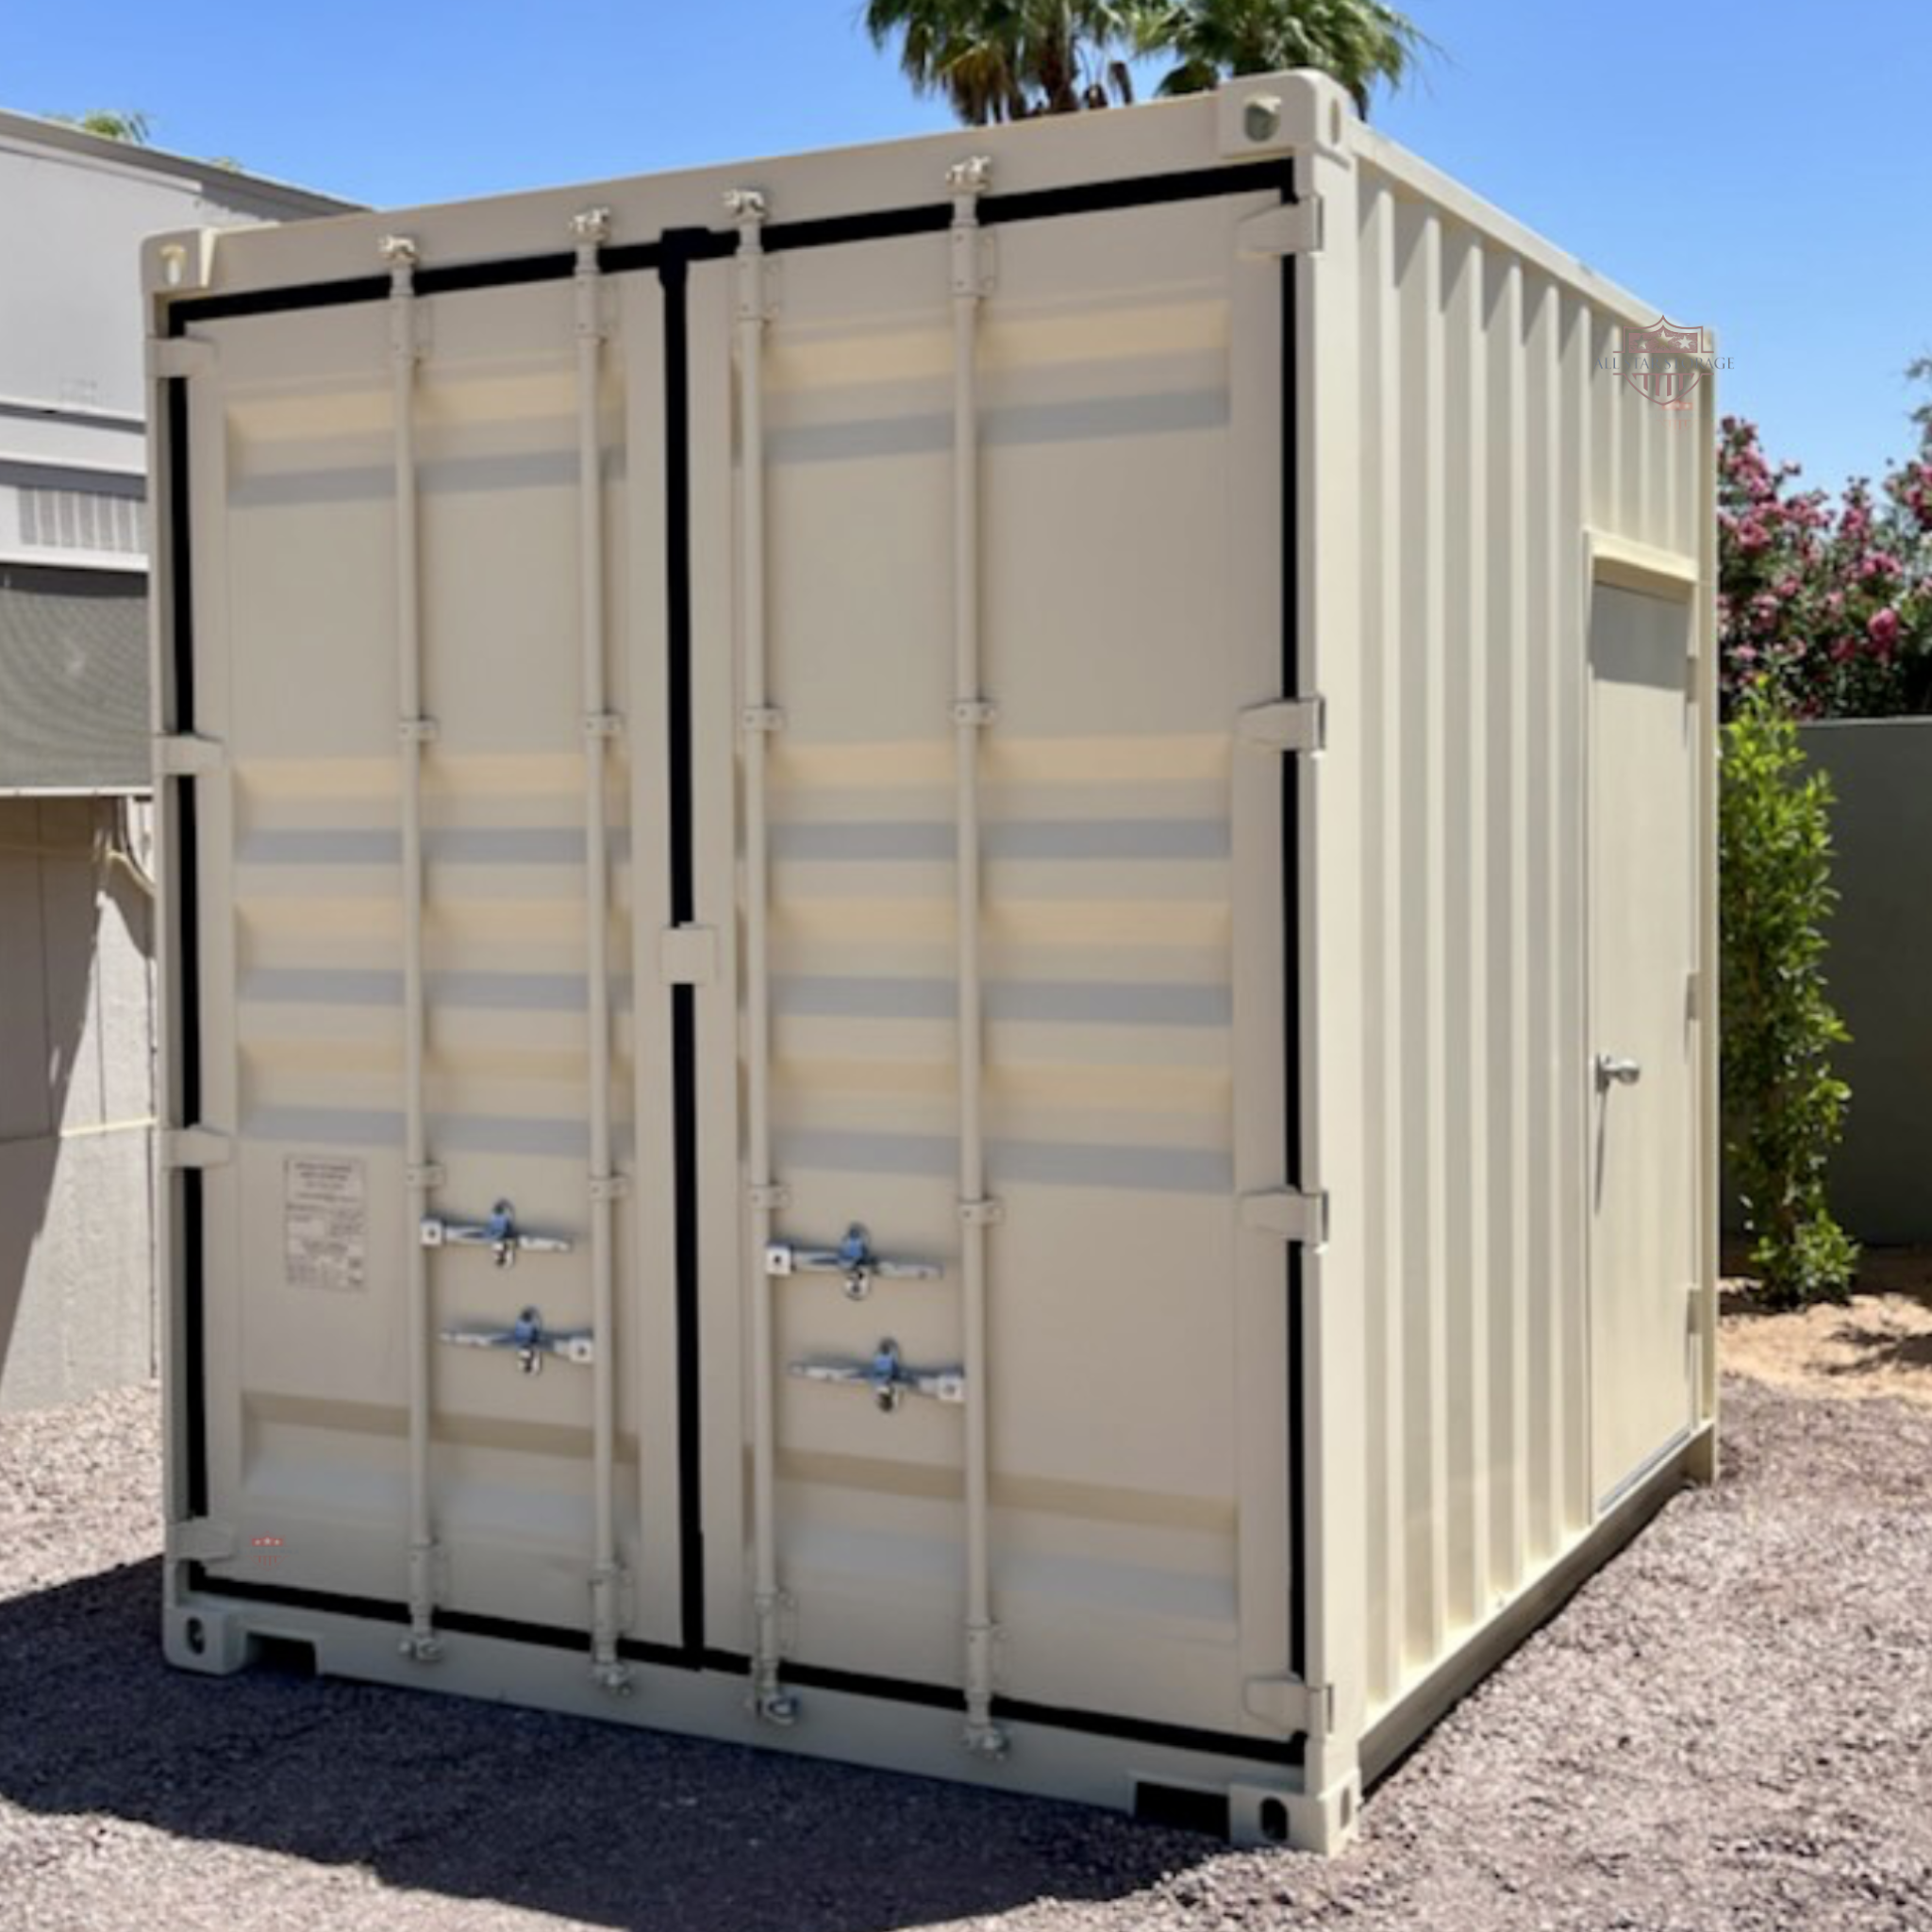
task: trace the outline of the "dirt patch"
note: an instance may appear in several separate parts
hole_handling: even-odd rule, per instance
[[[1795,1312],[1775,1312],[1765,1307],[1753,1281],[1740,1270],[1723,1282],[1720,1354],[1724,1369],[1790,1390],[1831,1396],[1898,1399],[1932,1407],[1932,1248],[1868,1250],[1860,1260],[1857,1290],[1847,1307],[1822,1306]]]

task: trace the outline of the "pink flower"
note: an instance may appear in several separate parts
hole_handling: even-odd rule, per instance
[[[1898,615],[1894,608],[1887,607],[1874,613],[1867,623],[1866,631],[1873,643],[1883,653],[1889,653],[1897,641],[1900,626]]]
[[[1740,549],[1747,555],[1759,554],[1769,546],[1771,537],[1755,515],[1748,518],[1740,525],[1737,533],[1737,541]]]

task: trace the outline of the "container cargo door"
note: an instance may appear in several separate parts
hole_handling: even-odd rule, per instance
[[[185,444],[194,570],[182,713],[201,741],[178,984],[191,1108],[225,1156],[192,1177],[201,1271],[190,1302],[203,1412],[189,1455],[210,1587],[309,1591],[579,1632],[590,1624],[601,1484],[609,1483],[618,1578],[606,1601],[624,1635],[675,1641],[681,1633],[669,1014],[659,935],[670,920],[665,719],[660,298],[656,275],[609,276],[592,293],[599,341],[588,433],[580,410],[582,293],[570,281],[413,296],[405,273],[398,295],[192,322]],[[606,1207],[615,1317],[599,1321],[595,1221]],[[598,629],[603,692],[586,695],[585,625]],[[409,865],[411,763],[419,774],[421,871]],[[598,1441],[598,1364],[614,1382],[607,1441]],[[593,745],[605,774],[596,812],[586,779]],[[422,1267],[427,1306],[412,1318],[409,1279]],[[593,864],[592,817],[605,823],[606,864]],[[412,1009],[422,1025],[420,1082],[412,1072]],[[600,1078],[609,1149],[597,1150]]]
[[[1689,598],[1598,581],[1591,610],[1590,885],[1591,1068],[1590,1288],[1595,1491],[1607,1502],[1683,1439],[1693,1415],[1689,1298],[1694,1268],[1694,1028],[1689,991],[1696,955],[1694,848],[1685,830],[1693,822],[1697,711],[1686,699],[1692,608]]]
[[[974,234],[970,185],[949,232],[789,242],[774,207],[770,263],[749,209],[741,258],[693,269],[691,300],[700,910],[741,936],[725,985],[700,996],[708,1624],[713,1646],[776,1663],[808,1705],[813,1681],[961,1696],[984,1639],[1001,1701],[1277,1739],[1290,1644],[1287,1248],[1241,1200],[1285,1181],[1283,756],[1239,734],[1241,713],[1284,696],[1281,257],[1242,223],[1280,213],[1274,187],[1144,207],[1002,209],[995,181]],[[982,1199],[973,1193],[968,1058],[981,1056]],[[974,1632],[974,1534],[984,1536],[992,1636]],[[984,1241],[983,1314],[969,1272],[972,1241]]]

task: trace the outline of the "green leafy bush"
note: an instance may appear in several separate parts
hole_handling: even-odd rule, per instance
[[[1840,1137],[1849,1090],[1832,1072],[1831,1050],[1849,1037],[1828,996],[1824,975],[1824,928],[1837,896],[1831,885],[1830,788],[1824,773],[1807,773],[1794,726],[1766,685],[1748,692],[1724,733],[1720,811],[1722,958],[1722,1082],[1726,1147],[1742,1195],[1754,1270],[1773,1306],[1788,1307],[1846,1297],[1858,1250],[1830,1214],[1825,1187],[1825,1161]]]

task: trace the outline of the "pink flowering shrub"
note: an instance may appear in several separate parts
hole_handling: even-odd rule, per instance
[[[1721,689],[1727,715],[1748,690],[1760,686],[1796,718],[1871,717],[1932,710],[1932,433],[1916,458],[1890,470],[1876,492],[1862,478],[1853,482],[1835,508],[1823,491],[1800,491],[1796,463],[1770,464],[1753,424],[1731,416],[1723,422],[1719,451]]]

